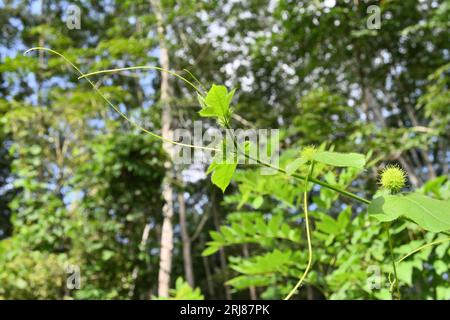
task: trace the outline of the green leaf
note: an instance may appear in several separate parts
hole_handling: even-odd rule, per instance
[[[211,181],[223,191],[224,193],[233,176],[236,169],[238,160],[237,161],[236,155],[232,153],[234,149],[229,147],[224,139],[221,143],[221,147],[217,153],[216,153],[212,162],[208,168],[206,174],[212,173]]]
[[[441,286],[436,288],[436,298],[439,300],[446,300],[450,299],[450,288],[446,288],[446,287]]]
[[[266,286],[272,283],[274,280],[273,281],[274,276],[269,274],[270,275],[241,275],[232,279],[227,281],[226,284],[231,286],[236,289],[240,290],[253,286]]]
[[[225,242],[224,238],[222,236],[219,232],[215,231],[211,231],[209,232],[212,239],[216,242],[221,243]]]
[[[231,241],[236,237],[236,235],[233,229],[227,226],[222,226],[220,230],[223,235],[224,235],[226,240]]]
[[[282,251],[275,249],[274,251],[261,255],[250,257],[252,258],[244,259],[238,258],[230,259],[232,263],[231,263],[230,267],[234,270],[240,273],[248,275],[273,274],[271,273],[279,272],[285,268],[292,264],[292,252],[288,250],[289,251]]]
[[[361,154],[355,153],[342,153],[327,151],[318,151],[313,155],[313,159],[318,162],[333,166],[340,167],[352,167],[360,169],[364,168],[365,162],[365,156]]]
[[[207,243],[208,247],[204,250],[203,251],[201,255],[204,256],[208,256],[213,254],[217,252],[220,248],[220,246],[215,242],[209,242]]]
[[[403,216],[410,219],[426,230],[434,232],[440,232],[450,230],[450,201],[437,200],[417,193],[412,193],[405,196],[401,195],[391,195],[379,197],[373,200],[369,206],[368,211],[369,213],[380,221],[391,221],[401,216]]]
[[[230,104],[232,99],[234,95],[235,89],[229,92],[225,86],[213,84],[211,88],[204,99],[199,96],[199,101],[202,108],[199,113],[202,117],[210,117],[217,118],[220,124],[224,125],[224,124],[228,123],[232,112],[230,108]]]
[[[259,196],[257,197],[253,200],[252,205],[255,209],[259,209],[263,203],[264,200],[262,196]]]
[[[339,225],[340,228],[343,229],[350,223],[352,212],[351,207],[348,207],[342,211],[341,212],[338,217],[337,221]]]
[[[450,242],[446,241],[448,242],[445,242],[436,247],[436,249],[435,251],[437,255],[441,260],[447,252],[449,248],[450,244]]]
[[[177,277],[175,284],[175,289],[169,289],[170,297],[158,297],[152,296],[152,299],[157,300],[203,300],[204,298],[199,288],[193,288],[186,282],[180,277]]]
[[[264,198],[261,196],[259,196],[255,198],[252,203],[253,208],[258,209],[261,207],[264,202]]]
[[[237,163],[227,164],[228,163],[220,164],[213,162],[209,167],[207,171],[207,175],[212,172],[211,182],[217,186],[224,192],[231,181],[237,166]]]
[[[433,264],[433,266],[435,270],[438,274],[442,274],[448,271],[448,264],[444,262],[441,260],[436,260]]]
[[[25,289],[28,285],[28,283],[24,280],[20,278],[18,280],[17,278],[15,285],[20,289]]]
[[[273,235],[277,235],[282,223],[283,217],[279,214],[274,216],[269,220],[268,225],[269,230],[271,231]]]
[[[114,252],[110,250],[103,250],[102,253],[102,260],[106,261],[113,257],[114,256]]]
[[[405,283],[409,286],[413,285],[412,284],[412,282],[413,270],[415,265],[414,262],[403,262],[397,265],[397,273],[399,280],[401,283]]]
[[[317,230],[324,232],[325,234],[336,235],[339,233],[339,226],[336,220],[335,220],[329,216],[324,214],[321,218],[321,220],[316,222],[316,223]]]
[[[304,158],[298,158],[296,159],[287,165],[285,169],[287,174],[290,175],[291,175],[300,168],[300,166],[306,163],[308,161]]]

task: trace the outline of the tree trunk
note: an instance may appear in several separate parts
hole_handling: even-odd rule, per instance
[[[218,213],[216,207],[216,203],[215,191],[213,191],[211,197],[212,205],[211,207],[213,215],[214,224],[217,231],[221,230],[220,229],[220,221]],[[220,248],[219,253],[220,262],[221,266],[222,272],[226,279],[228,279],[228,269],[226,256],[224,248]],[[232,299],[230,287],[228,285],[224,284],[225,294],[227,300],[231,300]]]
[[[173,189],[171,184],[174,176],[172,161],[174,149],[172,144],[164,141],[163,148],[169,158],[164,164],[166,171],[166,176],[163,182],[163,189],[162,193],[165,203],[162,209],[163,216],[163,220],[161,236],[159,272],[158,279],[158,295],[161,297],[168,297],[170,285],[170,277],[172,262],[173,238],[173,229],[172,225],[173,211]],[[162,111],[161,123],[162,129],[162,136],[168,139],[172,139],[173,133],[171,127],[171,123],[172,119],[171,115],[170,96],[171,89],[169,81],[169,74],[163,71],[161,75],[160,100]],[[160,6],[157,0],[150,0],[153,9],[157,20],[158,29],[160,55],[159,60],[162,68],[168,70],[170,67],[168,50],[166,44],[164,22]]]
[[[208,290],[209,296],[210,294],[210,299],[215,299],[215,295],[213,279],[212,279],[210,267],[208,259],[208,257],[204,256],[202,256],[203,264],[205,272]],[[201,246],[204,247],[204,245]]]
[[[139,273],[139,269],[138,265],[135,265],[132,272],[132,282],[128,294],[130,298],[133,298],[135,291],[136,283]],[[148,240],[150,229],[150,223],[147,223],[144,228],[140,244],[139,249],[140,252],[144,251]]]
[[[249,288],[250,298],[252,300],[257,300],[257,296],[256,289],[254,286],[250,286]],[[243,255],[245,258],[249,258],[250,256],[249,248],[247,243],[244,243],[243,246]]]
[[[192,261],[191,250],[191,241],[188,233],[184,195],[181,191],[178,195],[179,213],[180,224],[182,241],[183,255],[184,266],[185,276],[187,283],[192,287],[194,287],[194,278]]]

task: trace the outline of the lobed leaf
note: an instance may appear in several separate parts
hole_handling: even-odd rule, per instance
[[[378,197],[372,201],[368,208],[368,212],[373,216],[380,221],[391,221],[403,216],[410,219],[426,230],[434,232],[442,232],[450,229],[450,201],[437,200],[418,193],[412,193],[405,196],[403,195],[390,195]]]
[[[221,85],[217,85],[213,84],[211,88],[208,92],[205,98],[198,96],[199,101],[202,108],[199,113],[202,117],[210,117],[217,118],[220,124],[224,125],[224,124],[228,123],[232,112],[230,108],[230,104],[232,99],[234,95],[235,89],[229,92],[225,86]]]
[[[352,167],[360,169],[364,167],[366,161],[366,157],[364,155],[356,153],[342,153],[327,151],[318,151],[313,155],[313,159],[318,162],[333,166],[340,167]]]

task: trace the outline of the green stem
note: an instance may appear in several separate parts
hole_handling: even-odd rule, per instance
[[[386,229],[387,231],[388,240],[389,244],[389,248],[391,257],[392,264],[394,272],[395,281],[394,286],[396,290],[397,295],[397,299],[400,300],[401,298],[399,286],[398,277],[397,273],[396,264],[394,256],[393,249],[392,239],[390,233],[390,224],[388,224]],[[391,292],[393,298],[394,300],[394,294]]]
[[[358,201],[367,204],[371,204],[370,200],[368,200],[364,198],[350,192],[342,189],[338,187],[312,177],[309,177],[309,180],[314,183],[335,191],[343,195]],[[251,160],[256,160],[258,163],[262,165],[273,169],[277,171],[286,174],[288,173],[285,170],[267,163],[261,161],[257,159],[253,159]],[[295,173],[291,175],[297,179],[301,180],[305,180],[307,178],[305,177]]]
[[[307,266],[304,272],[299,280],[293,289],[289,293],[284,300],[289,300],[292,296],[296,292],[303,282],[307,275],[311,267],[312,261],[312,247],[310,229],[308,211],[308,191],[307,189],[308,185],[308,181],[312,172],[313,167],[315,163],[311,163],[308,173],[308,175],[305,179],[305,184],[303,196],[304,202],[303,206],[304,206],[305,221],[307,234],[308,256],[308,261]]]
[[[329,184],[325,182],[312,177],[305,177],[295,173],[291,175],[291,176],[299,180],[304,180],[304,181],[308,180],[322,186],[332,190],[358,201],[366,204],[370,204],[370,201],[364,198],[333,185]],[[277,171],[281,173],[288,174],[285,170],[266,162],[256,159],[241,151],[234,137],[233,138],[233,142],[236,149],[237,154],[241,153],[248,159],[255,161],[259,164]],[[227,123],[225,125],[226,129],[231,130],[231,126]]]
[[[291,176],[299,180],[304,180],[304,181],[308,180],[314,183],[322,186],[337,192],[343,195],[351,198],[358,201],[366,204],[370,204],[371,202],[364,198],[333,185],[327,183],[318,179],[311,177],[305,177],[295,173],[291,175]],[[271,164],[252,157],[247,154],[241,150],[237,144],[236,140],[233,136],[233,142],[236,149],[237,154],[241,153],[248,159],[255,161],[259,164],[277,171],[281,173],[288,174],[285,170]],[[224,125],[227,129],[231,130],[231,126],[228,123]]]
[[[397,264],[400,263],[407,258],[417,252],[426,248],[448,241],[450,241],[450,237],[447,238],[439,239],[427,244],[421,246],[415,249],[407,254],[397,261]]]

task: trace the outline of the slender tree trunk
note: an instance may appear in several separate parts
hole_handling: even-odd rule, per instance
[[[173,229],[172,225],[173,211],[173,189],[171,184],[174,176],[172,161],[174,150],[173,145],[167,142],[163,142],[163,148],[170,158],[165,162],[166,176],[163,182],[163,189],[162,193],[165,203],[163,207],[163,220],[161,236],[159,273],[158,278],[158,295],[161,297],[168,297],[170,285],[170,277],[172,262],[173,238]],[[162,137],[172,139],[173,133],[171,127],[171,123],[172,119],[171,114],[170,95],[171,89],[169,79],[169,74],[162,72],[161,75],[160,100],[162,111],[161,123],[162,129]],[[165,34],[164,21],[159,2],[155,0],[150,0],[153,9],[156,17],[158,26],[157,28],[159,39],[160,59],[160,64],[163,69],[170,69],[169,56],[165,38]]]
[[[139,248],[139,251],[144,251],[148,240],[150,229],[150,223],[147,223],[144,228]],[[129,296],[131,299],[134,295],[136,284],[137,279],[139,274],[139,268],[137,264],[133,269],[132,274],[132,283],[129,290]]]
[[[180,224],[182,241],[183,255],[184,266],[185,276],[187,283],[192,287],[194,287],[194,278],[192,261],[191,250],[191,241],[188,232],[186,214],[185,201],[184,196],[182,192],[178,193],[179,214]]]
[[[257,300],[257,296],[256,289],[254,286],[250,286],[249,289],[250,296],[251,300]],[[247,243],[244,243],[243,246],[243,255],[245,258],[249,258],[250,256],[249,248]]]
[[[440,160],[443,169],[442,174],[443,175],[448,175],[449,173],[449,167],[446,163],[446,150],[448,150],[448,146],[446,142],[443,142],[446,140],[441,140],[439,143],[439,148],[441,151],[440,153],[439,150],[437,154],[439,158],[439,152],[440,154]]]
[[[211,299],[215,299],[215,295],[213,279],[212,279],[210,266],[209,263],[208,257],[202,256],[203,264],[205,271],[206,278],[208,290],[209,294]]]
[[[213,215],[214,224],[217,231],[219,231],[220,227],[220,223],[218,213],[216,208],[216,204],[215,191],[213,191],[211,200],[213,203],[211,207]],[[221,267],[223,273],[226,279],[228,279],[228,269],[225,251],[222,247],[219,251],[219,255]],[[230,287],[228,285],[224,284],[225,294],[227,300],[231,300],[232,299]]]
[[[306,289],[307,295],[307,300],[314,300],[314,294],[313,287],[311,286],[307,286],[307,291]]]

